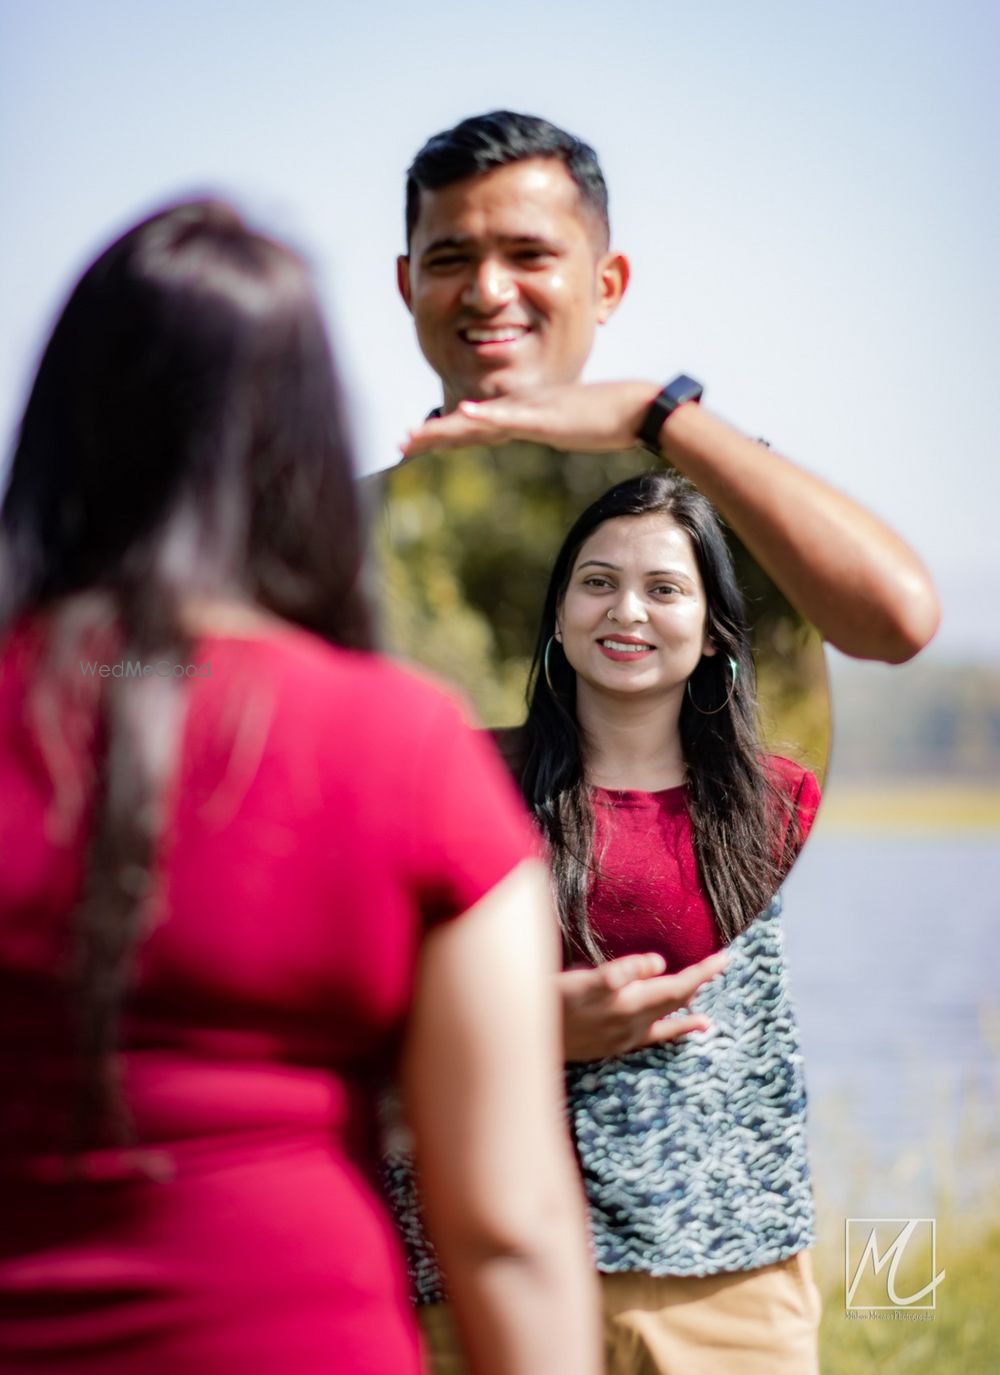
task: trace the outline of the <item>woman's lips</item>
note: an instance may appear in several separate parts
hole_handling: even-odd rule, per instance
[[[643,660],[655,651],[653,646],[643,642],[623,638],[618,640],[597,640],[598,647],[605,656],[616,662],[629,662]],[[629,648],[623,648],[627,645],[633,646]]]

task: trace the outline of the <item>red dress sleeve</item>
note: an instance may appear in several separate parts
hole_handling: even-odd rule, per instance
[[[803,769],[799,786],[794,798],[794,802],[799,829],[798,846],[800,850],[810,832],[818,810],[821,799],[820,787],[814,773]]]
[[[803,847],[813,825],[821,798],[819,784],[813,773],[785,757],[771,754],[766,760],[774,782],[787,800],[788,806],[780,844],[784,851],[783,860],[786,871],[791,867]]]
[[[425,734],[419,763],[410,848],[412,872],[418,889],[425,924],[430,925],[458,915],[471,907],[525,858],[539,856],[539,845],[522,800],[490,738],[465,723],[455,702],[442,694],[440,708]]]

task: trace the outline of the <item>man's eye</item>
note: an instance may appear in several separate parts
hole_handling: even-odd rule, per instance
[[[431,270],[445,269],[459,265],[466,261],[463,256],[456,254],[452,254],[446,256],[436,257],[428,261],[427,267]]]

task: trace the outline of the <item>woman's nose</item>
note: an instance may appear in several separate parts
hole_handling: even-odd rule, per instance
[[[515,292],[515,284],[511,275],[503,263],[491,258],[482,261],[476,269],[463,294],[463,302],[481,311],[491,310],[503,306],[513,299]]]
[[[634,591],[630,589],[623,589],[616,600],[612,610],[611,618],[619,624],[629,624],[648,621],[648,616],[643,599]]]

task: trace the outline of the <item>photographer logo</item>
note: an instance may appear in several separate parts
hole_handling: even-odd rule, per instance
[[[938,1273],[936,1254],[936,1222],[933,1218],[857,1219],[848,1218],[845,1227],[845,1305],[849,1316],[861,1316],[874,1310],[883,1316],[930,1317],[936,1305],[936,1289],[945,1276],[943,1269]]]

